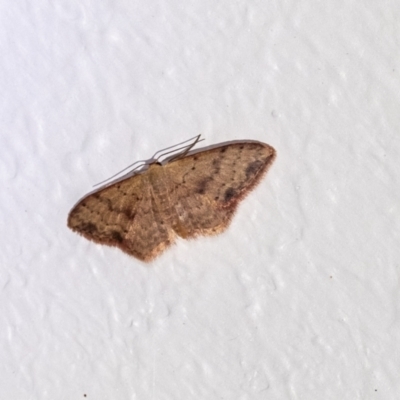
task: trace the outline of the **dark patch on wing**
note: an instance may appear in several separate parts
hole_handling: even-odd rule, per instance
[[[256,161],[251,162],[246,169],[245,174],[246,174],[246,178],[249,179],[256,175],[264,163],[263,162],[259,160],[254,160]]]
[[[225,192],[224,196],[224,200],[225,202],[229,202],[230,200],[236,196],[237,192],[232,188],[228,188]]]
[[[212,165],[214,169],[214,173],[217,174],[218,174],[220,170],[221,160],[220,158],[216,158],[212,161]]]
[[[212,178],[210,177],[208,177],[202,180],[197,184],[196,193],[201,194],[205,194],[206,190],[206,189],[208,182],[212,181]]]
[[[121,209],[120,212],[124,214],[128,219],[133,220],[135,218],[136,214],[133,208],[124,208],[126,209]]]
[[[115,231],[111,231],[111,235],[112,239],[118,242],[118,243],[122,243],[123,242],[123,238],[121,234],[120,233],[120,232],[113,230]]]
[[[89,222],[87,223],[81,223],[83,224],[79,227],[79,231],[80,230],[87,233],[92,234],[95,232],[97,232],[97,228],[95,224]]]

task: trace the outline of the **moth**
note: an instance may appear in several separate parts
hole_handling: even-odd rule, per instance
[[[199,137],[180,155],[171,159],[165,164],[155,161],[148,164],[147,169],[125,179],[112,184],[86,196],[73,207],[68,216],[68,227],[88,239],[100,244],[118,247],[126,253],[148,263],[176,241],[177,236],[187,239],[202,235],[213,235],[221,233],[228,227],[240,201],[256,186],[272,164],[277,155],[274,148],[264,143],[253,141],[234,142],[191,154],[186,154],[199,141]]]

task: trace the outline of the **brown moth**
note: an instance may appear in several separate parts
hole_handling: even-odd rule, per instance
[[[102,244],[118,247],[128,254],[147,262],[159,255],[169,246],[174,243],[177,236],[187,239],[202,235],[213,235],[224,231],[228,226],[239,203],[260,181],[276,157],[276,151],[270,146],[261,142],[249,141],[227,144],[190,155],[185,155],[199,138],[180,156],[174,158],[164,165],[157,162],[151,162],[146,170],[104,188],[83,198],[71,211],[68,218],[68,227],[90,240]]]

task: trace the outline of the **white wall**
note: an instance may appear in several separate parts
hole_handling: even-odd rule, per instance
[[[394,0],[258,1],[178,1],[0,0],[0,207],[1,248],[0,253],[0,399],[124,399],[307,399],[400,399],[399,175],[400,79],[400,4]],[[114,249],[93,244],[66,228],[68,211],[92,186],[137,160],[149,158],[156,151],[201,133],[206,139],[204,146],[236,139],[256,139],[275,146],[279,156],[264,181],[243,202],[229,230],[221,236],[179,242],[149,266]]]

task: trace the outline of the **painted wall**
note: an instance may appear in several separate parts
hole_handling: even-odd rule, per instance
[[[396,0],[370,1],[198,1],[43,1],[30,2],[4,0],[0,2],[0,174],[1,238],[0,263],[0,399],[114,399],[308,399],[400,399],[400,287],[399,283],[400,173],[400,69],[400,5]],[[181,241],[148,266],[114,248],[95,245],[66,228],[67,212],[96,184],[138,160],[149,159],[155,152],[201,133],[206,139],[200,146],[241,139],[255,139],[275,146],[279,156],[264,181],[242,202],[229,230],[220,236]]]

